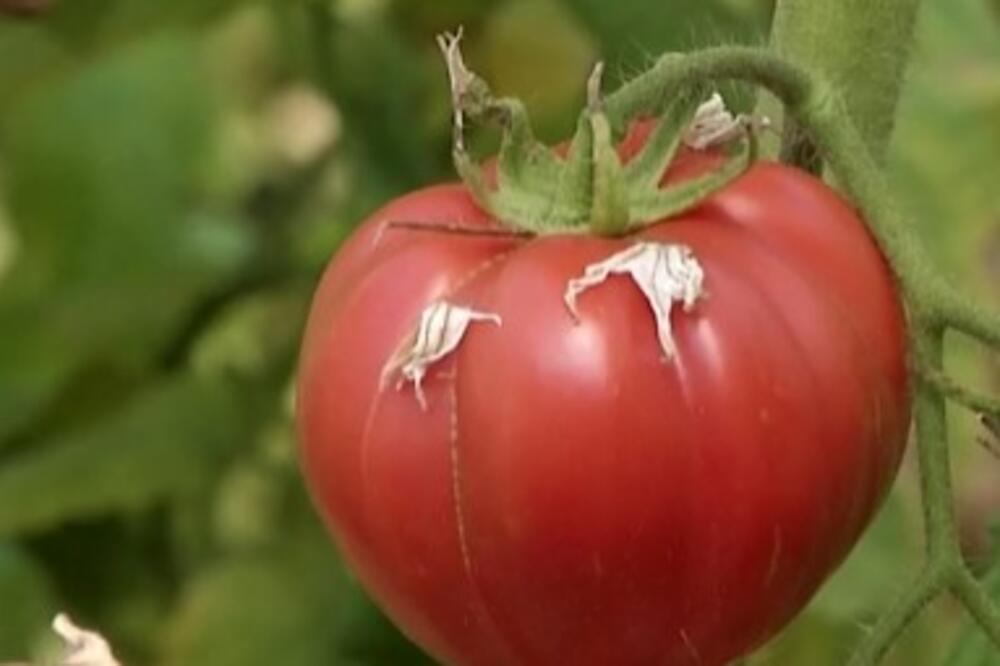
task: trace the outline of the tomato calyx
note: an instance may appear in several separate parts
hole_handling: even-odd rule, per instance
[[[460,49],[462,32],[440,35],[438,42],[447,63],[454,109],[453,157],[457,172],[479,204],[506,226],[533,233],[593,233],[606,236],[620,236],[681,214],[742,175],[753,164],[757,153],[756,123],[747,117],[730,115],[717,92],[706,101],[707,86],[694,84],[678,91],[660,115],[651,136],[636,156],[624,164],[616,148],[614,132],[604,111],[604,99],[601,92],[603,64],[598,63],[587,84],[588,104],[579,117],[577,128],[564,157],[535,137],[525,106],[519,99],[494,96],[488,84],[466,66]],[[699,149],[729,145],[739,144],[717,170],[662,187],[661,179],[683,145]],[[496,165],[496,184],[470,155],[465,142],[466,121],[492,123],[503,131]]]

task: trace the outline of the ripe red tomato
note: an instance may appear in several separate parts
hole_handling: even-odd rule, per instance
[[[343,551],[373,596],[408,635],[447,664],[466,666],[627,666],[653,664],[721,665],[763,643],[794,616],[850,550],[885,495],[898,467],[910,421],[903,316],[890,272],[853,208],[818,180],[784,165],[761,163],[692,212],[621,239],[568,235],[515,239],[384,228],[388,220],[498,227],[458,184],[431,187],[392,202],[363,225],[332,261],[315,298],[302,356],[298,399],[303,465],[314,498]],[[691,311],[672,315],[677,355],[665,361],[648,304],[627,277],[614,277],[580,297],[577,322],[562,303],[568,280],[640,239],[686,244],[704,268],[706,294]],[[455,351],[432,365],[425,381],[426,411],[415,398],[414,388],[381,381],[384,369],[427,305],[439,299],[501,316],[502,325],[473,323]],[[671,169],[674,175],[702,170],[714,157],[688,153]]]

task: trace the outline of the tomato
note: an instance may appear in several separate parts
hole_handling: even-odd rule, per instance
[[[458,223],[487,230],[499,227],[458,184],[431,187],[393,201],[360,227],[332,261],[316,293],[301,359],[297,404],[303,469],[323,518],[367,589],[404,632],[443,662],[461,666],[724,664],[768,640],[800,610],[856,542],[892,483],[904,448],[909,421],[904,318],[890,271],[855,211],[824,183],[792,168],[763,161],[691,212],[619,239],[577,234],[522,238],[450,233],[433,226]],[[567,283],[592,265],[641,241],[686,245],[704,267],[704,294],[689,312],[676,308],[671,317],[677,354],[664,359],[649,306],[633,283],[618,275],[580,296],[575,320],[563,303]],[[457,348],[431,365],[423,382],[424,408],[410,385],[385,380],[385,369],[429,303],[442,300],[499,317],[498,321],[470,324]],[[704,170],[712,155],[688,152],[673,166],[670,179]],[[425,224],[428,231],[388,227],[390,220]]]

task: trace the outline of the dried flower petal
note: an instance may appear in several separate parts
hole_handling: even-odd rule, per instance
[[[752,125],[756,128],[769,127],[770,121],[766,118],[754,119],[745,115],[733,115],[727,107],[721,95],[717,92],[697,109],[694,119],[683,137],[685,145],[696,150],[701,150],[720,145],[744,136],[748,126]]]
[[[648,242],[640,242],[600,262],[586,266],[583,276],[569,280],[564,298],[567,307],[574,318],[578,318],[576,301],[579,294],[602,283],[612,275],[629,275],[645,297],[655,317],[659,343],[667,360],[674,358],[677,350],[672,334],[670,315],[675,302],[681,303],[685,311],[690,311],[698,299],[703,296],[704,271],[689,247],[683,245]]]
[[[471,87],[475,77],[467,67],[464,61],[461,50],[461,44],[464,34],[464,28],[460,26],[457,31],[453,33],[445,32],[437,37],[437,43],[445,58],[447,65],[453,105],[454,123],[453,127],[455,146],[457,150],[464,151],[464,116],[462,98]]]
[[[503,325],[498,314],[480,312],[443,301],[436,301],[423,310],[416,328],[388,363],[383,373],[383,381],[398,370],[401,376],[396,388],[399,388],[408,381],[413,383],[417,399],[422,408],[426,409],[426,399],[422,390],[422,381],[430,365],[443,358],[457,348],[471,323],[479,321]]]
[[[98,633],[82,629],[75,625],[66,614],[58,614],[53,621],[53,629],[65,642],[67,651],[60,666],[121,666],[115,658],[107,641]]]

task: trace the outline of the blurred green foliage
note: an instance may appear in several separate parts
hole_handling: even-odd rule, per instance
[[[571,128],[587,71],[600,54],[618,82],[663,52],[723,41],[763,42],[771,8],[768,0],[328,0],[61,0],[46,16],[0,20],[0,662],[34,654],[54,612],[64,609],[107,634],[126,663],[195,666],[313,665],[400,666],[430,663],[382,618],[341,564],[309,505],[296,469],[291,403],[296,348],[312,287],[328,258],[357,221],[390,196],[450,176],[447,86],[433,41],[435,32],[465,24],[470,61],[503,91],[526,98],[544,136],[557,140]],[[892,174],[938,258],[986,299],[1000,299],[1000,13],[987,0],[927,0],[892,159]],[[851,559],[791,629],[751,661],[755,664],[836,665],[920,560],[920,536],[913,470],[909,466],[880,518]],[[974,666],[1000,662],[972,626],[944,604],[927,615],[892,657],[896,664]],[[1000,505],[998,466],[972,443],[979,434],[967,417],[954,418],[963,491],[960,503],[971,555],[985,566],[990,550],[986,529]],[[1000,370],[958,343],[949,352],[973,379],[1000,385]]]

